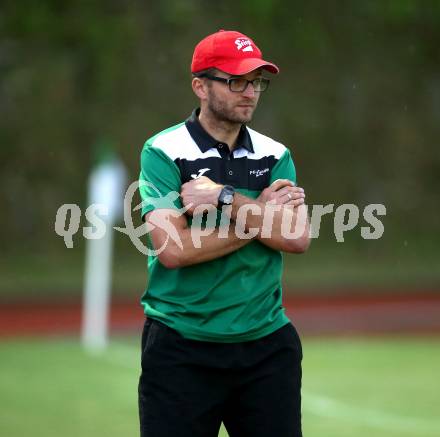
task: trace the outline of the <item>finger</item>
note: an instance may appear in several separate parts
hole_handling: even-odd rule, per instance
[[[288,193],[292,196],[297,195],[304,195],[304,190],[298,187],[284,187],[277,191],[276,190],[276,195],[281,196],[287,195]]]
[[[287,179],[277,179],[271,184],[269,188],[272,190],[270,191],[277,191],[282,188],[288,186],[293,187],[294,185],[295,184],[291,181]]]
[[[305,199],[304,198],[294,199],[289,200],[287,197],[284,197],[283,200],[276,202],[279,204],[286,205],[290,205],[297,206],[305,203]]]
[[[297,201],[300,202],[304,203],[305,201],[305,200],[304,196],[285,196],[284,199],[286,199],[286,203],[293,202]]]
[[[289,194],[288,197],[290,197],[292,199],[301,199],[299,198],[305,199],[306,196],[305,193],[301,192],[298,192],[294,193],[287,193]]]
[[[305,194],[300,192],[293,192],[293,193],[288,191],[283,193],[279,193],[281,192],[279,191],[275,193],[273,193],[273,197],[276,201],[276,203],[280,204],[284,204],[293,200],[300,199],[300,198],[304,199],[305,198]]]
[[[295,193],[304,193],[304,189],[300,187],[295,186],[293,187],[286,187],[281,190],[287,190],[288,192]]]
[[[297,207],[304,204],[305,203],[305,199],[301,198],[300,199],[296,199],[286,202],[285,205],[290,205],[296,207]]]

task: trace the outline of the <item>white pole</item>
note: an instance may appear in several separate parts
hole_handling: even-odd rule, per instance
[[[87,240],[86,247],[86,262],[83,313],[82,336],[83,345],[88,349],[94,351],[104,350],[108,342],[108,334],[110,303],[111,279],[113,240],[113,231],[108,220],[104,220],[106,223],[106,231],[103,238],[95,240]]]
[[[113,243],[113,226],[117,218],[122,213],[123,195],[125,180],[125,169],[119,161],[111,160],[101,164],[92,171],[89,181],[89,204],[100,204],[106,206],[108,214],[99,217],[105,224],[105,231],[102,238],[86,239],[86,257],[82,328],[82,342],[85,348],[94,352],[102,351],[108,343],[111,278]]]

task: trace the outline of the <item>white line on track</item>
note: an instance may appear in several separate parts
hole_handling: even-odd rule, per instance
[[[440,422],[431,420],[393,414],[377,410],[356,406],[328,397],[302,390],[302,399],[303,410],[315,415],[323,417],[338,419],[364,425],[373,428],[379,428],[391,431],[397,431],[413,435],[436,436],[440,436]]]

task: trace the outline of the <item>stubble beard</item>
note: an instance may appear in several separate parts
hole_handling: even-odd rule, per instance
[[[252,116],[255,109],[255,107],[247,111],[249,115],[245,116],[241,116],[235,112],[233,108],[229,108],[226,102],[223,102],[216,98],[213,92],[209,92],[209,100],[207,105],[210,112],[218,121],[224,122],[232,124],[239,124],[248,123],[252,120]]]

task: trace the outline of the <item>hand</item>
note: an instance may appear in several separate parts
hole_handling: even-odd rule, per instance
[[[190,215],[193,215],[195,208],[203,204],[212,206],[212,208],[216,208],[218,203],[218,198],[223,187],[224,186],[214,182],[206,176],[201,176],[182,185],[180,195],[184,207],[189,207],[187,211]]]
[[[295,186],[293,182],[287,179],[279,179],[274,181],[271,185],[262,191],[257,199],[259,201],[265,203],[269,202],[280,205],[290,205],[297,207],[305,203],[305,196],[304,189],[300,187]]]

